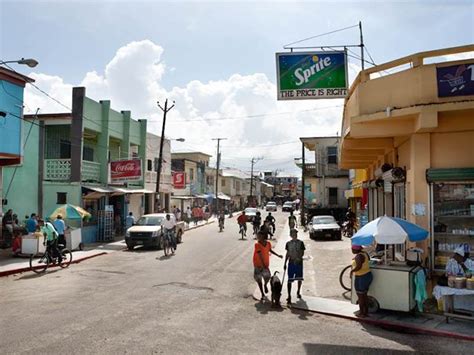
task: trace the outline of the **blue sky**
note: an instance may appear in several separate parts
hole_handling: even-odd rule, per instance
[[[180,109],[177,101],[177,115],[182,118],[192,113],[203,116],[251,115],[271,112],[275,113],[309,108],[311,104],[265,102],[261,107],[252,97],[256,87],[267,86],[275,82],[275,52],[281,51],[284,44],[314,35],[357,24],[360,19],[363,25],[365,43],[377,64],[420,51],[474,43],[474,1],[376,1],[278,2],[176,1],[172,2],[150,1],[0,1],[0,58],[15,59],[21,57],[35,57],[41,64],[31,72],[45,76],[37,80],[38,84],[54,91],[53,76],[61,79],[61,85],[81,85],[88,73],[95,72],[102,82],[107,81],[106,66],[121,59],[116,52],[131,43],[147,40],[162,48],[162,52],[147,45],[161,63],[163,72],[154,79],[160,85],[153,93],[169,93],[175,88],[179,95],[196,100],[190,93],[189,84],[196,80],[202,99],[202,92],[219,91],[209,83],[216,80],[223,85],[234,85],[232,75],[241,75],[244,79],[236,81],[240,91],[224,91],[239,97],[238,101],[205,110],[204,104],[215,105],[211,100],[227,100],[223,94],[211,97],[198,108]],[[233,145],[248,145],[269,144],[293,140],[298,136],[317,135],[318,129],[328,117],[315,117],[314,134],[307,128],[310,117],[306,117],[285,136],[283,131],[271,133],[271,127],[259,121],[258,132],[265,132],[265,138],[251,132],[252,125],[243,126]],[[350,30],[306,42],[301,45],[358,44],[359,31],[355,28]],[[147,111],[132,102],[119,98],[128,94],[117,95],[109,88],[103,91],[99,88],[95,92],[99,95],[111,95],[113,102],[128,106],[147,115]],[[333,134],[340,124],[337,112],[331,112],[332,121],[326,133]],[[255,84],[249,92],[241,91],[247,80],[251,77]],[[341,105],[341,100],[326,100],[322,106]],[[270,169],[272,158],[278,165],[277,156],[261,151],[268,156],[267,163]],[[188,151],[200,141],[194,137],[187,146]],[[180,129],[170,127],[170,133],[176,135],[182,132],[182,124]],[[146,76],[147,72],[134,67],[134,74]],[[218,135],[217,127],[200,127]],[[138,60],[120,68],[142,65]],[[274,125],[285,124],[275,118]],[[288,156],[298,156],[293,150]],[[297,145],[290,148],[298,153]],[[205,148],[213,152],[211,144]],[[130,107],[117,107],[120,111]],[[255,77],[260,72],[264,77]]]

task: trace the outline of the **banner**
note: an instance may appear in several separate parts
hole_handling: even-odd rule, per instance
[[[173,175],[173,187],[177,189],[183,189],[186,187],[185,172],[174,172]]]
[[[436,67],[437,73],[438,97],[446,97],[470,95],[474,95],[474,60],[472,63],[443,67]]]
[[[111,178],[112,182],[123,181],[132,181],[141,180],[142,178],[141,159],[133,159],[131,160],[127,160],[113,161],[110,163],[111,171]]]
[[[331,98],[344,98],[347,94],[347,57],[345,51],[335,51],[333,52],[308,52],[276,53],[277,76],[278,100],[326,99]]]

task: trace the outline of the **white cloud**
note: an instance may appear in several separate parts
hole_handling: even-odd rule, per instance
[[[264,160],[258,163],[261,169],[267,168],[271,169],[282,168],[290,172],[297,171],[292,159],[301,155],[301,146],[298,142],[298,137],[336,134],[340,129],[342,109],[343,100],[317,100],[286,102],[276,100],[276,86],[265,74],[257,73],[250,75],[235,74],[226,79],[206,82],[191,81],[183,87],[175,87],[170,90],[163,88],[161,81],[167,70],[162,58],[164,48],[148,40],[130,43],[120,48],[114,57],[106,66],[103,75],[94,71],[86,73],[81,82],[73,85],[65,82],[59,77],[33,73],[37,85],[66,105],[71,107],[71,90],[74,85],[85,86],[87,96],[95,100],[110,99],[113,110],[131,110],[133,118],[147,118],[150,133],[160,134],[162,113],[155,104],[157,100],[163,101],[167,98],[176,102],[175,108],[169,113],[165,135],[172,137],[185,137],[186,143],[173,142],[173,150],[199,150],[215,155],[215,142],[212,137],[228,137],[222,144],[223,160],[225,164],[247,169],[251,156],[264,156]],[[61,112],[68,111],[29,86],[26,91],[25,100],[31,111],[40,106],[42,112]],[[349,74],[353,80],[359,68],[351,64]],[[296,142],[290,145],[280,143]],[[227,119],[235,117],[241,119]]]

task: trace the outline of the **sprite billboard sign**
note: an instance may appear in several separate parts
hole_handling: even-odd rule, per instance
[[[276,53],[277,74],[278,100],[323,99],[334,98],[344,98],[347,94],[347,57],[345,51],[336,51],[332,52],[306,52]]]

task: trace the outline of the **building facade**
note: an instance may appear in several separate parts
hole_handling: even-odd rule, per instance
[[[473,45],[414,54],[361,72],[352,85],[346,99],[342,127],[343,136],[341,142],[341,164],[342,168],[367,169],[367,179],[363,187],[368,189],[368,220],[373,219],[384,214],[408,219],[430,231],[430,239],[417,245],[423,248],[430,268],[436,272],[442,273],[447,260],[456,246],[462,245],[474,251],[474,243],[469,236],[474,234],[474,142],[474,60],[470,59],[427,64],[425,59],[453,54],[474,51]],[[408,64],[411,68],[388,75],[376,76],[379,72]]]

